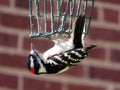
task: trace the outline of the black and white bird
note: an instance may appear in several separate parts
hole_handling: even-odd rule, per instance
[[[31,45],[31,49],[30,53],[28,57],[27,64],[27,66],[30,71],[31,72],[38,75],[39,74],[54,74],[63,72],[69,69],[74,66],[87,56],[90,50],[94,48],[97,45],[84,46],[84,39],[83,41],[84,36],[83,31],[85,28],[85,15],[80,15],[75,21],[70,38],[66,41],[60,40],[61,39],[56,40],[54,46],[48,50],[44,53],[43,54],[39,54],[39,52],[35,49],[33,45]]]

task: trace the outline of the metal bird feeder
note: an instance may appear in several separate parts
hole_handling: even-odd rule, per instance
[[[73,23],[73,18],[74,20],[76,16],[77,17],[81,14],[85,14],[86,19],[85,22],[86,23],[85,27],[85,31],[84,32],[86,36],[89,33],[90,29],[90,25],[93,11],[94,5],[94,0],[29,0],[30,24],[31,32],[30,36],[31,38],[40,37],[50,37],[51,35],[60,34],[67,34],[69,35],[72,29]]]

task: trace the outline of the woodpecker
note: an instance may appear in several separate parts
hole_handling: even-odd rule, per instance
[[[74,66],[86,57],[91,49],[92,49],[97,45],[84,46],[84,36],[83,31],[85,28],[85,15],[80,15],[75,21],[74,25],[72,29],[72,32],[69,39],[66,41],[64,41],[60,39],[55,40],[54,43],[55,43],[54,46],[42,54],[41,54],[37,51],[33,45],[32,43],[31,45],[31,49],[30,53],[28,57],[27,64],[28,69],[34,74],[38,75],[41,74],[52,74],[61,73],[69,69]]]

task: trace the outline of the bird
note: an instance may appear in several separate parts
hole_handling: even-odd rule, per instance
[[[75,20],[73,24],[72,31],[72,32],[69,39],[66,41],[59,39],[54,40],[54,46],[46,51],[42,54],[38,52],[35,48],[33,44],[31,44],[31,50],[27,60],[27,66],[31,73],[38,75],[43,74],[55,74],[64,72],[71,68],[83,60],[94,47],[96,47],[96,45],[92,45],[86,46],[84,44],[84,36],[85,36],[83,32],[85,28],[85,15],[81,15],[76,19]]]

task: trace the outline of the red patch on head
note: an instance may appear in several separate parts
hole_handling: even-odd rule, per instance
[[[30,70],[30,72],[34,74],[35,72],[35,70],[33,66]]]

